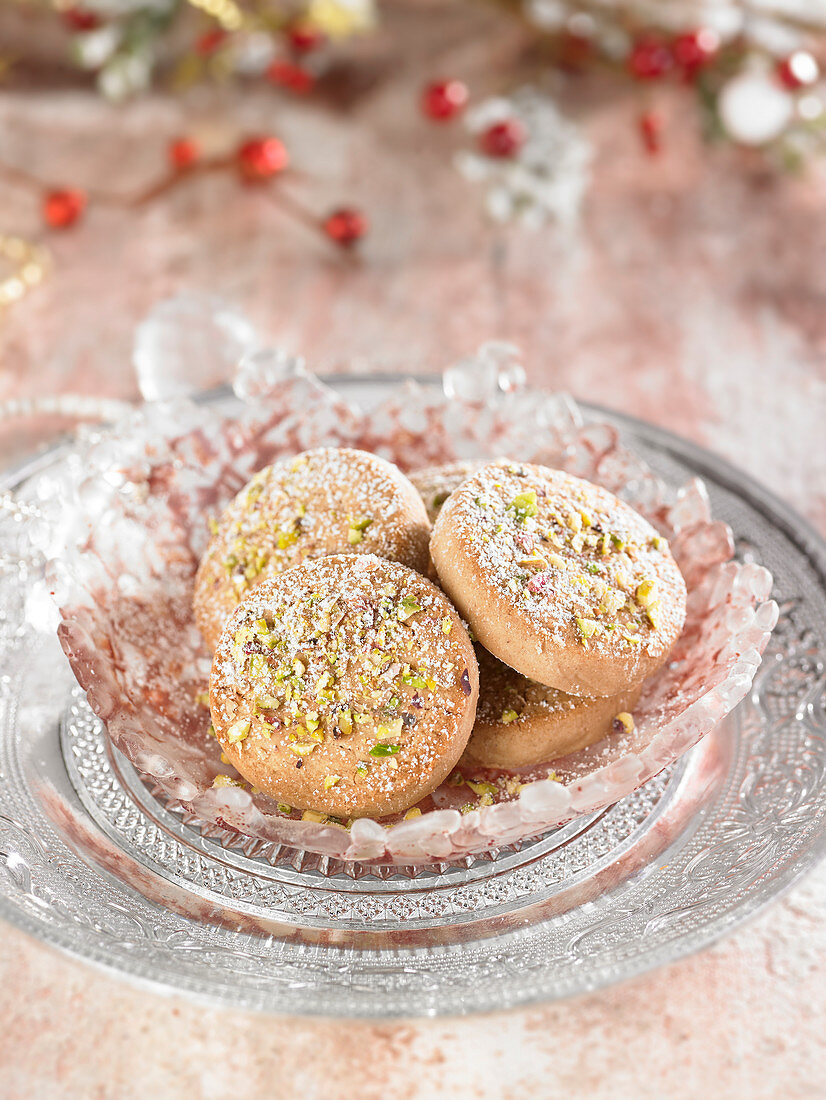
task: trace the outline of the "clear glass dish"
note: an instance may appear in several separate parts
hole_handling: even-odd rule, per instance
[[[813,864],[823,850],[826,749],[822,671],[826,639],[826,551],[821,541],[780,502],[720,460],[655,428],[585,409],[594,433],[619,427],[625,444],[669,487],[703,477],[714,514],[733,528],[739,561],[765,564],[773,573],[781,617],[747,697],[688,753],[613,804],[601,804],[551,829],[408,867],[315,851],[197,821],[162,778],[148,786],[110,740],[73,678],[53,636],[35,626],[48,625],[50,612],[38,583],[43,548],[55,534],[24,523],[11,510],[0,526],[4,558],[24,562],[26,584],[13,570],[0,577],[0,644],[5,672],[0,686],[0,910],[7,919],[65,950],[138,979],[215,1001],[278,1012],[382,1016],[481,1011],[584,991],[677,958],[732,928]],[[6,482],[22,496],[45,470],[56,476],[78,459],[79,447],[69,442]],[[341,379],[333,384],[349,396],[375,401],[397,391],[398,381]]]
[[[113,742],[141,772],[203,822],[236,829],[247,836],[344,861],[401,865],[460,859],[530,839],[585,813],[602,811],[660,772],[714,727],[748,691],[777,612],[768,571],[754,562],[737,562],[728,525],[712,518],[702,482],[670,485],[620,441],[614,426],[594,418],[587,423],[571,399],[518,386],[499,362],[486,382],[483,357],[446,374],[444,387],[397,384],[365,410],[290,364],[282,376],[267,375],[244,402],[214,394],[208,401],[150,405],[121,421],[85,450],[75,479],[61,488],[60,507],[52,512],[51,529],[65,534],[47,572],[61,608],[60,640],[94,712],[104,720]],[[351,445],[373,450],[409,469],[424,461],[485,460],[501,455],[567,469],[623,494],[667,536],[689,586],[685,628],[666,665],[650,678],[635,709],[635,726],[566,757],[503,775],[477,767],[461,769],[422,803],[416,819],[357,820],[351,824],[303,820],[299,811],[283,813],[273,798],[242,785],[213,785],[216,774],[241,782],[208,732],[209,714],[203,703],[211,661],[191,613],[194,571],[206,543],[208,516],[217,514],[256,469],[280,456],[318,445]],[[491,805],[478,798],[472,784],[485,784]],[[55,491],[50,477],[39,497]]]

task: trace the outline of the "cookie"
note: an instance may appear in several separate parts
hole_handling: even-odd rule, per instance
[[[343,818],[386,815],[406,809],[434,790],[452,770],[464,750],[473,725],[478,692],[478,671],[473,645],[453,606],[435,586],[408,567],[370,555],[350,555],[311,560],[260,584],[232,613],[216,648],[210,680],[210,707],[214,729],[227,757],[246,780],[288,806]]]
[[[489,654],[481,647],[477,647],[480,687],[475,725],[461,763],[501,768],[520,768],[553,760],[595,743],[614,730],[627,729],[628,714],[634,707],[641,692],[640,685],[612,697],[574,696],[537,683],[518,673]]]
[[[264,580],[303,561],[332,554],[373,554],[401,562],[424,573],[429,568],[429,523],[423,503],[414,487],[394,465],[370,453],[349,449],[322,448],[305,452],[261,470],[230,504],[219,519],[196,576],[194,598],[195,618],[210,648],[214,649],[225,621],[241,599]]]
[[[459,461],[454,463],[428,467],[412,472],[409,476],[411,482],[418,491],[425,505],[430,522],[434,523],[442,506],[452,492],[479,467],[479,462]]]
[[[664,538],[628,505],[601,487],[546,467],[501,461],[484,466],[449,495],[434,525],[430,549],[439,580],[483,646],[501,660],[529,678],[573,695],[613,696],[640,682],[663,664],[685,623],[686,586]]]

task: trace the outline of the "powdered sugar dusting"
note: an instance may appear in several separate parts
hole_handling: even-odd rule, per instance
[[[414,571],[371,555],[321,558],[294,568],[260,585],[230,617],[215,653],[211,679],[211,710],[216,731],[225,751],[242,774],[289,806],[348,816],[381,815],[407,808],[437,787],[460,757],[472,724],[478,679],[471,641],[445,595]]]
[[[226,618],[243,597],[263,580],[306,559],[341,553],[372,553],[425,571],[428,560],[429,522],[411,483],[392,465],[377,456],[352,449],[321,448],[296,455],[259,471],[225,510],[218,521],[196,578],[195,613],[208,644],[214,647]]]
[[[606,658],[620,658],[630,673],[629,683],[642,678],[633,672],[642,656],[663,660],[683,626],[686,587],[664,537],[630,507],[599,486],[546,467],[503,460],[484,466],[452,493],[443,506],[434,528],[433,553],[437,569],[444,560],[464,562],[459,578],[449,586],[483,643],[488,626],[488,597],[494,617],[509,612],[537,637],[536,646],[584,651],[595,668]],[[463,602],[460,587],[466,584],[473,593]]]

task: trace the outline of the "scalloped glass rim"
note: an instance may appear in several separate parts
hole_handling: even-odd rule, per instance
[[[312,377],[296,371],[260,392],[253,391],[237,414],[227,418],[210,400],[169,402],[146,406],[106,432],[91,433],[87,453],[75,463],[70,483],[52,495],[51,576],[61,607],[60,639],[75,674],[113,740],[135,766],[202,819],[294,847],[348,860],[408,863],[456,858],[534,837],[575,817],[610,805],[640,786],[696,743],[747,694],[777,615],[768,572],[758,565],[734,563],[729,529],[711,518],[702,484],[668,487],[620,444],[616,430],[608,422],[585,422],[569,397],[522,389],[479,395],[453,378],[441,393],[404,382],[377,408],[362,414]],[[220,506],[259,467],[279,455],[321,444],[361,446],[391,457],[405,469],[460,457],[492,457],[503,453],[559,466],[620,492],[670,538],[689,587],[689,618],[670,665],[650,682],[638,710],[638,727],[631,736],[614,737],[552,764],[559,779],[546,780],[547,768],[520,774],[525,785],[516,799],[460,814],[456,792],[438,791],[434,807],[417,819],[389,826],[364,818],[349,829],[284,818],[267,798],[236,788],[211,788],[209,759],[196,745],[199,717],[179,685],[204,679],[208,661],[187,612],[193,565],[205,542],[203,514]],[[155,624],[140,636],[123,616],[124,603]],[[158,611],[165,608],[172,628],[157,634]]]

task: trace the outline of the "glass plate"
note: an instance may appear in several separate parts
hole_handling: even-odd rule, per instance
[[[823,851],[826,773],[826,547],[804,522],[749,478],[708,453],[661,430],[599,410],[599,415],[620,427],[626,443],[672,485],[699,474],[708,486],[714,515],[733,527],[740,557],[759,561],[773,572],[782,613],[749,697],[686,757],[621,802],[532,840],[458,862],[413,869],[344,864],[194,822],[180,806],[148,788],[109,741],[76,685],[55,639],[21,623],[35,614],[16,570],[0,577],[0,643],[4,673],[0,680],[0,915],[46,942],[145,983],[224,1004],[275,1012],[357,1016],[428,1015],[490,1010],[583,992],[674,960],[729,931],[810,868]],[[387,396],[398,380],[342,378],[330,382],[358,400]],[[69,442],[5,480],[13,490],[39,471],[60,466],[72,451]],[[10,517],[0,525],[0,551],[8,562],[21,552],[21,524]]]

